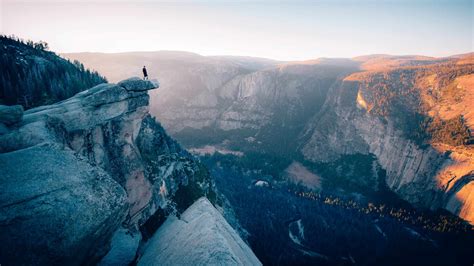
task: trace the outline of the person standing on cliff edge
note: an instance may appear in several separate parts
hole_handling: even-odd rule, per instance
[[[145,65],[142,70],[143,71],[144,79],[144,80],[148,80],[148,76],[147,71]]]

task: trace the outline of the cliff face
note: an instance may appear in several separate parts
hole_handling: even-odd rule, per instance
[[[85,159],[80,159],[69,149],[64,149],[63,144],[42,143],[27,148],[0,154],[0,239],[2,243],[0,250],[0,257],[3,263],[15,265],[76,265],[92,263],[106,253],[109,240],[114,231],[125,217],[127,210],[127,198],[125,190],[104,171],[87,163]]]
[[[152,102],[157,113],[163,123],[179,141],[192,147],[214,144],[237,148],[242,151],[249,150],[272,152],[286,156],[295,152],[296,140],[299,133],[310,118],[321,109],[328,90],[336,81],[340,75],[345,75],[355,69],[351,66],[339,65],[285,64],[236,76],[221,85],[211,90],[203,90],[195,89],[196,97],[184,97],[183,104],[177,105],[165,102],[158,91]],[[165,92],[171,94],[177,92]]]
[[[297,65],[287,64],[275,68],[259,71],[238,77],[223,86],[219,93],[220,101],[230,103],[222,109],[216,121],[216,127],[223,130],[244,129],[250,128],[259,130],[267,126],[292,127],[299,123],[306,122],[308,115],[318,111],[322,104],[328,88],[335,82],[337,76],[350,71],[350,67],[336,66],[308,65]]]
[[[467,85],[472,78],[472,64],[458,64],[457,61],[423,67],[409,67],[378,71],[372,71],[353,74],[331,90],[322,112],[316,115],[312,122],[308,124],[302,138],[304,144],[301,151],[308,161],[331,161],[349,154],[373,154],[386,173],[386,182],[389,188],[414,205],[433,208],[444,208],[472,223],[474,219],[472,184],[474,169],[473,151],[471,143],[472,119],[468,106],[473,100],[472,94],[474,87]]]
[[[111,236],[121,223],[128,228],[137,228],[146,222],[157,209],[166,207],[171,202],[179,209],[185,209],[199,197],[210,194],[213,188],[208,172],[174,141],[168,137],[163,129],[148,113],[148,90],[156,88],[158,84],[133,78],[114,84],[102,84],[80,93],[71,98],[57,104],[35,108],[25,112],[23,118],[16,119],[5,125],[0,140],[1,213],[0,218],[2,246],[0,250],[1,261],[47,264],[81,264],[94,262],[107,252]]]
[[[167,97],[161,97],[162,93],[173,94],[169,98],[176,98],[180,90],[161,92],[156,93],[157,97],[153,100],[154,108],[167,126],[175,133],[187,128],[200,129],[207,127],[225,131],[246,129],[259,130],[266,126],[270,126],[276,123],[288,125],[299,122],[307,118],[309,114],[316,112],[321,105],[327,90],[336,79],[338,75],[349,72],[351,68],[342,66],[298,65],[288,64],[237,75],[219,85],[206,90],[194,88],[195,97],[185,97],[179,106],[164,102]]]

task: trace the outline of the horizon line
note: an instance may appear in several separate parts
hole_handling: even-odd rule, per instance
[[[403,57],[407,57],[414,56],[431,58],[436,59],[450,58],[458,56],[467,56],[471,54],[474,54],[474,50],[458,53],[453,54],[445,56],[437,56],[421,54],[401,54],[379,53],[362,54],[350,57],[338,57],[326,56],[312,57],[304,59],[278,59],[266,57],[251,55],[225,54],[203,54],[195,52],[183,50],[168,50],[166,49],[162,50],[133,50],[129,51],[107,52],[92,51],[70,52],[62,52],[52,51],[60,55],[65,54],[87,54],[85,53],[94,54],[122,54],[145,53],[155,53],[166,52],[185,53],[192,54],[197,56],[206,57],[230,57],[253,58],[261,59],[284,62],[299,61],[307,61],[321,59],[353,59],[362,57],[373,56],[380,56]]]

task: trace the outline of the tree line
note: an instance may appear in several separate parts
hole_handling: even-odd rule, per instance
[[[31,40],[24,40],[14,36],[0,35],[0,64],[2,67],[0,70],[0,104],[13,105],[18,104],[22,105],[26,109],[42,105],[49,104],[66,99],[81,91],[107,81],[105,78],[96,72],[85,68],[83,64],[76,60],[72,62],[62,58],[53,52],[49,51],[49,45],[43,41],[35,42]]]

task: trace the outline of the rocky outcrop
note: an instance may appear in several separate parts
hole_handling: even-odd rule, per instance
[[[107,252],[112,235],[120,225],[136,231],[157,210],[166,208],[171,201],[177,208],[185,209],[195,200],[212,192],[212,185],[208,172],[172,139],[168,137],[163,129],[148,113],[149,90],[159,86],[155,83],[134,77],[116,84],[100,84],[60,103],[31,109],[24,113],[23,120],[9,127],[7,133],[0,136],[0,191],[0,227],[0,241],[7,244],[0,248],[1,262],[7,261],[17,264],[86,264],[96,261]]]
[[[170,216],[144,248],[143,252],[138,261],[138,266],[153,265],[262,265],[252,251],[239,236],[235,230],[231,227],[213,205],[205,198],[201,198],[191,206],[178,218],[174,216]]]

